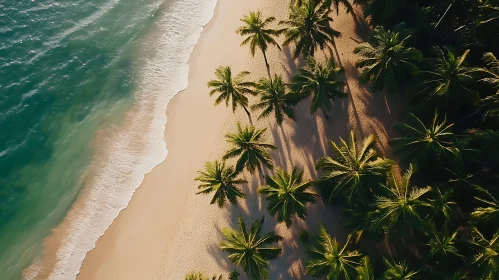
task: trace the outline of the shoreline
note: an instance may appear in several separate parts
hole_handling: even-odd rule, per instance
[[[326,221],[326,227],[335,235],[342,235],[342,220],[334,210],[324,207],[319,201],[309,208],[309,218],[306,223],[298,221],[288,230],[284,225],[276,223],[267,213],[264,202],[255,193],[256,188],[264,183],[261,176],[252,176],[245,172],[243,177],[250,182],[244,190],[249,197],[238,206],[221,209],[209,203],[210,197],[195,194],[197,185],[194,181],[197,171],[202,169],[205,161],[212,161],[220,157],[226,147],[223,138],[224,134],[233,130],[237,122],[248,123],[244,112],[239,111],[233,116],[232,110],[223,106],[213,106],[214,97],[209,97],[206,83],[213,78],[214,69],[221,65],[230,65],[234,72],[249,70],[254,81],[267,75],[262,57],[257,54],[252,58],[246,46],[240,47],[241,37],[234,32],[240,24],[239,19],[251,10],[262,9],[264,16],[276,16],[278,21],[285,18],[288,2],[264,0],[252,2],[237,0],[218,0],[213,17],[205,27],[189,59],[188,86],[171,100],[166,112],[168,123],[165,129],[164,139],[169,152],[166,159],[147,174],[130,201],[97,242],[94,249],[87,253],[77,279],[182,279],[187,272],[200,271],[208,274],[227,273],[234,268],[219,250],[220,230],[224,227],[234,225],[240,215],[249,221],[266,216],[265,229],[274,229],[283,236],[283,256],[272,263],[271,279],[312,279],[304,275],[304,267],[301,261],[304,249],[297,237],[302,229],[315,230],[320,221]],[[357,43],[350,39],[355,33],[355,24],[351,16],[342,12],[332,24],[344,34],[337,42],[338,54],[344,65],[346,78],[352,99],[337,102],[333,109],[339,112],[327,121],[320,114],[308,115],[308,101],[303,102],[296,108],[298,120],[295,124],[285,120],[283,127],[277,127],[272,120],[256,121],[257,114],[252,115],[256,126],[269,128],[265,137],[274,142],[279,149],[271,154],[277,166],[288,168],[293,164],[303,167],[307,178],[316,179],[315,162],[329,150],[327,140],[347,136],[351,128],[359,132],[376,134],[381,151],[386,152],[387,139],[392,132],[390,128],[398,111],[395,100],[390,112],[385,109],[382,95],[373,96],[356,81],[357,70],[353,65],[356,57],[351,53]],[[269,50],[268,56],[273,71],[287,79],[303,64],[290,58],[290,48],[283,48],[283,52],[273,49]],[[332,56],[336,58],[336,54],[324,52],[318,56]]]
[[[123,118],[99,129],[95,135],[92,146],[96,154],[81,180],[85,182],[85,186],[64,219],[43,242],[43,255],[23,271],[23,279],[61,279],[76,278],[86,253],[95,247],[95,243],[104,233],[121,211],[126,208],[133,194],[142,183],[144,176],[165,160],[167,152],[163,136],[166,122],[165,108],[171,99],[187,87],[189,61],[193,50],[199,41],[203,29],[212,17],[216,0],[201,3],[187,12],[188,16],[177,19],[171,19],[170,14],[171,10],[183,8],[189,0],[180,0],[173,3],[164,2],[160,10],[162,17],[156,21],[148,34],[137,42],[138,55],[135,60],[140,64],[138,75],[140,80],[134,104],[123,114]],[[173,37],[163,30],[173,21],[180,23],[188,21],[193,15],[198,19],[184,28],[187,36],[172,29]],[[161,55],[173,48],[179,48],[168,55]]]

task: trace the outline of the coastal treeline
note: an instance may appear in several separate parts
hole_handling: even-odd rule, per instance
[[[209,162],[196,180],[200,182],[199,193],[213,195],[211,202],[221,208],[246,198],[241,185],[247,183],[239,175],[244,169],[255,175],[265,168],[272,170],[257,192],[266,199],[269,213],[289,228],[295,218],[306,219],[307,206],[319,198],[342,211],[350,233],[345,240],[339,240],[322,226],[311,234],[304,232],[300,241],[308,247],[308,254],[302,258],[307,274],[322,279],[499,279],[499,191],[498,187],[499,149],[499,63],[493,52],[499,50],[499,0],[396,0],[295,0],[290,2],[288,19],[280,22],[260,11],[254,11],[242,17],[242,25],[237,31],[254,56],[260,51],[269,75],[255,82],[248,79],[248,72],[233,73],[228,65],[216,69],[215,79],[208,83],[210,94],[216,96],[215,105],[223,102],[234,110],[241,108],[248,114],[249,124],[238,124],[235,132],[225,135],[230,147],[220,160]],[[310,114],[322,114],[326,119],[334,118],[333,104],[336,100],[348,97],[338,62],[332,58],[325,62],[317,61],[314,55],[336,45],[334,39],[342,35],[334,27],[333,19],[338,13],[341,6],[361,25],[365,17],[371,33],[353,51],[360,57],[356,64],[360,71],[359,80],[376,94],[402,95],[408,103],[406,113],[395,127],[397,137],[389,141],[395,157],[391,159],[382,156],[376,147],[376,140],[373,134],[359,140],[353,130],[347,139],[330,139],[331,154],[325,155],[315,164],[321,178],[304,178],[302,170],[297,167],[287,170],[274,167],[270,152],[277,148],[266,139],[266,129],[252,126],[252,113],[257,113],[259,118],[273,118],[279,126],[286,119],[295,120],[295,106],[303,99],[311,99]],[[282,250],[278,242],[283,238],[274,232],[262,232],[264,218],[249,222],[240,216],[237,227],[224,229],[220,249],[227,253],[227,257],[251,279],[269,279],[269,262],[279,257]],[[286,83],[281,76],[272,73],[272,61],[268,60],[266,53],[269,48],[280,48],[277,37],[284,37],[283,44],[291,46],[295,59],[304,59],[307,63]],[[200,274],[185,279],[209,279]],[[255,96],[256,104],[249,105],[249,96]],[[236,279],[238,272],[233,272],[229,279]]]

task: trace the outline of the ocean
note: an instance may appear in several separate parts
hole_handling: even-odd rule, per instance
[[[165,110],[172,97],[187,86],[188,60],[203,28],[213,16],[216,0],[38,0],[34,1],[2,0],[0,4],[0,279],[74,279],[86,254],[129,201],[146,174],[166,158],[167,150],[163,138],[166,120]],[[47,258],[47,241],[57,238],[54,256]],[[63,233],[54,238],[54,232]]]

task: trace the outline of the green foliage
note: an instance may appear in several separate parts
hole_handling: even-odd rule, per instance
[[[476,227],[473,231],[471,243],[477,248],[476,253],[473,257],[472,262],[474,270],[474,275],[476,275],[477,279],[491,280],[496,279],[499,274],[499,229],[490,238],[486,238]]]
[[[407,42],[411,36],[404,36],[399,32],[390,31],[378,26],[374,30],[370,41],[359,44],[359,46],[355,48],[354,53],[362,56],[356,63],[356,67],[363,68],[363,71],[360,77],[363,82],[374,81],[374,90],[381,90],[385,88],[392,91],[398,91],[408,79],[415,76],[419,71],[418,63],[422,60],[422,55],[417,49],[407,46]]]
[[[253,95],[257,94],[253,91],[254,83],[245,80],[246,76],[251,73],[244,71],[233,77],[231,69],[229,66],[221,66],[215,70],[215,74],[218,80],[212,80],[208,82],[208,87],[211,87],[210,96],[216,93],[220,94],[215,101],[215,105],[217,105],[224,101],[228,107],[230,102],[234,112],[238,106],[241,106],[250,117],[249,111],[247,110],[248,104],[248,99],[245,95]]]
[[[389,280],[409,280],[416,279],[415,277],[418,273],[418,272],[410,269],[406,262],[391,262],[385,259],[385,264],[387,268],[385,271],[383,280],[384,279]]]
[[[310,109],[310,113],[315,113],[318,109],[322,110],[326,118],[328,118],[327,112],[332,108],[332,103],[335,99],[346,96],[346,94],[340,90],[345,86],[343,81],[337,78],[338,73],[342,72],[343,70],[335,65],[335,63],[333,59],[328,60],[325,64],[316,61],[313,57],[309,57],[307,61],[307,67],[301,68],[298,74],[293,77],[291,88],[296,94],[300,94],[304,96],[308,96],[312,95],[312,101]]]
[[[218,280],[222,280],[222,275],[218,276],[214,276],[211,278],[208,277],[199,272],[195,273],[190,273],[186,275],[185,280]]]
[[[372,264],[371,264],[368,256],[364,256],[361,260],[361,264],[355,268],[357,272],[357,280],[373,280],[375,279],[374,275],[374,269]]]
[[[244,180],[237,178],[238,172],[224,162],[214,161],[216,162],[206,162],[205,171],[199,171],[200,176],[194,180],[199,181],[202,183],[198,188],[200,191],[196,194],[205,194],[214,193],[213,199],[211,200],[211,204],[217,203],[220,208],[223,208],[227,200],[233,204],[237,204],[237,197],[245,198],[245,193],[236,185],[248,183]]]
[[[239,217],[238,227],[238,231],[231,228],[225,228],[222,232],[224,239],[220,245],[221,250],[229,254],[228,258],[236,265],[243,268],[249,279],[254,280],[269,280],[269,270],[268,272],[269,261],[277,258],[281,253],[282,249],[274,244],[283,239],[272,231],[262,235],[262,228],[264,221],[263,217],[251,224],[250,228],[247,228],[243,219]]]
[[[484,83],[490,87],[497,90],[495,94],[488,96],[480,100],[480,104],[482,108],[486,113],[488,115],[496,118],[499,117],[499,62],[492,52],[488,52],[483,55],[483,59],[487,66],[483,68],[476,68],[475,71],[484,73],[487,76],[478,81]]]
[[[371,197],[371,186],[383,179],[391,164],[391,161],[380,157],[374,149],[375,143],[375,137],[371,135],[364,139],[361,145],[356,142],[353,130],[350,134],[349,144],[340,137],[341,147],[334,142],[330,141],[335,157],[324,157],[319,160],[316,167],[322,171],[321,180],[330,180],[334,183],[329,199],[330,200],[339,194],[346,197],[351,202],[359,202],[367,203]]]
[[[291,225],[293,216],[295,215],[304,220],[306,216],[306,203],[313,203],[316,195],[314,193],[307,191],[312,182],[310,181],[303,181],[303,170],[294,167],[290,173],[286,172],[285,170],[277,169],[275,176],[266,176],[266,185],[259,188],[257,192],[264,196],[268,202],[268,210],[270,214],[274,216],[277,215],[278,222],[285,222],[287,227]]]
[[[310,235],[308,231],[304,229],[300,231],[299,235],[299,239],[302,243],[307,244],[310,240]]]
[[[478,22],[477,27],[479,35],[481,35],[481,39],[493,46],[499,46],[499,0],[478,0],[482,3],[478,8]]]
[[[408,0],[357,0],[356,2],[360,3],[365,5],[364,14],[367,16],[372,16],[373,20],[377,22],[390,22],[392,18],[396,15],[397,10],[407,4]]]
[[[486,63],[487,67],[485,68],[477,68],[481,71],[488,75],[488,77],[478,80],[485,83],[491,87],[497,90],[496,94],[499,94],[499,62],[498,60],[493,53],[489,52],[483,54],[483,61]]]
[[[436,187],[432,189],[433,198],[429,199],[431,205],[434,210],[433,221],[440,216],[443,216],[445,222],[450,222],[455,211],[456,203],[452,199],[453,190],[448,190],[442,191],[440,187]]]
[[[286,38],[283,45],[287,45],[293,43],[295,47],[294,56],[296,59],[302,53],[305,57],[314,55],[315,49],[319,47],[322,50],[330,43],[334,42],[334,37],[339,37],[340,33],[329,26],[332,18],[328,16],[328,10],[320,1],[312,0],[303,0],[300,5],[294,5],[290,7],[289,19],[286,21],[282,21],[279,23],[285,25],[284,34]]]
[[[327,8],[325,9],[330,10],[333,5],[337,15],[339,14],[339,8],[340,4],[344,6],[346,8],[346,12],[349,13],[354,13],[352,4],[351,4],[349,0],[323,0],[323,5]]]
[[[477,221],[484,223],[491,223],[499,226],[499,195],[495,195],[489,191],[479,186],[475,186],[475,187],[479,194],[474,198],[479,201],[482,206],[475,208],[471,214],[471,218]],[[493,187],[491,190],[495,190]]]
[[[404,234],[410,231],[414,228],[422,231],[424,224],[424,209],[431,206],[424,198],[431,189],[430,187],[422,188],[418,188],[409,184],[413,173],[412,164],[404,175],[402,179],[398,180],[394,171],[388,173],[387,185],[381,185],[386,195],[377,197],[375,203],[375,209],[372,215],[372,222],[374,227],[380,227],[384,229],[386,233],[393,234],[401,233]]]
[[[235,270],[231,272],[229,276],[229,280],[238,280],[240,275],[240,273]]]
[[[306,266],[306,274],[316,277],[320,277],[325,276],[325,279],[329,280],[352,279],[353,275],[355,275],[355,269],[360,263],[361,254],[356,251],[348,251],[347,247],[350,241],[350,235],[342,247],[335,238],[330,236],[326,229],[321,225],[319,232],[319,236],[316,242],[316,244],[309,248],[309,250],[311,257]]]
[[[273,169],[272,160],[269,154],[269,150],[275,149],[274,145],[264,142],[263,136],[267,129],[258,129],[253,126],[246,126],[242,127],[238,122],[236,133],[230,133],[225,136],[227,140],[233,146],[230,150],[226,152],[223,158],[225,160],[231,158],[238,157],[236,167],[236,171],[240,171],[244,168],[246,168],[251,172],[263,165],[267,166],[269,169]]]
[[[252,110],[258,109],[262,110],[258,119],[261,119],[268,116],[273,112],[278,125],[281,125],[285,117],[295,120],[295,107],[301,98],[296,94],[286,92],[281,76],[275,76],[273,81],[265,78],[261,79],[256,86],[256,90],[260,97],[260,102],[251,107]]]
[[[279,30],[268,28],[268,24],[269,25],[276,20],[275,17],[269,17],[263,20],[262,16],[261,11],[251,11],[249,15],[245,15],[241,20],[245,25],[239,28],[236,32],[242,36],[247,36],[240,45],[245,45],[249,44],[251,53],[254,57],[256,48],[259,48],[262,52],[266,52],[269,45],[273,45],[280,49],[279,44],[275,41],[274,37],[279,35],[281,33]]]
[[[470,51],[466,50],[461,56],[457,56],[450,48],[444,48],[436,47],[434,49],[438,56],[432,66],[432,70],[423,71],[421,86],[417,89],[417,94],[424,96],[428,100],[433,100],[435,105],[442,110],[450,110],[454,112],[462,108],[463,105],[472,104],[477,104],[479,97],[478,93],[471,88],[475,78],[473,69],[465,65],[465,61]]]
[[[450,235],[446,231],[441,232],[433,231],[429,236],[429,240],[428,245],[430,249],[429,253],[432,258],[447,258],[451,256],[463,257],[459,252],[455,244],[455,240],[457,235],[457,231]]]
[[[248,36],[242,41],[241,45],[245,45],[249,44],[251,53],[254,57],[257,46],[261,51],[262,51],[269,74],[269,80],[270,78],[270,70],[268,60],[267,62],[266,52],[269,46],[274,46],[281,50],[280,45],[276,42],[274,37],[278,37],[282,32],[282,30],[280,30],[269,28],[269,25],[275,21],[275,17],[262,18],[261,10],[256,12],[252,11],[249,15],[245,15],[241,20],[245,25],[239,28],[236,32],[242,36]]]
[[[477,130],[473,131],[472,135],[469,139],[467,144],[470,148],[474,150],[479,151],[479,155],[477,163],[478,166],[474,167],[482,170],[481,174],[480,174],[482,178],[489,177],[494,177],[499,170],[499,132],[492,130]]]
[[[446,159],[455,157],[459,151],[454,146],[454,142],[455,137],[452,131],[453,124],[447,124],[446,120],[439,121],[438,114],[435,113],[433,120],[430,126],[426,126],[418,117],[411,113],[407,123],[400,123],[395,126],[395,130],[402,136],[393,139],[389,142],[395,148],[395,153],[399,154],[402,158],[408,162],[415,162],[417,166],[424,169],[434,167],[434,163],[437,163]]]

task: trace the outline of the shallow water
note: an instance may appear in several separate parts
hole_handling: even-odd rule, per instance
[[[173,96],[187,85],[188,59],[204,25],[211,18],[216,1],[190,0],[64,0],[19,1],[5,0],[0,3],[0,279],[21,279],[36,276],[38,269],[33,264],[27,273],[26,268],[36,261],[40,262],[43,241],[65,217],[83,189],[89,191],[88,199],[81,210],[84,216],[70,220],[70,234],[61,242],[62,246],[57,255],[59,260],[51,277],[55,279],[73,279],[86,253],[129,200],[145,174],[167,157],[163,137],[166,104]],[[89,165],[93,169],[89,176]]]

